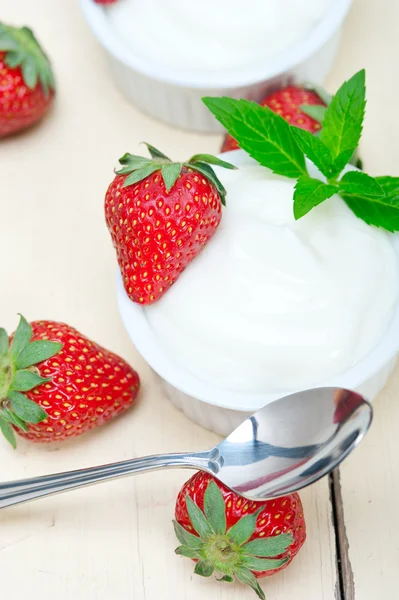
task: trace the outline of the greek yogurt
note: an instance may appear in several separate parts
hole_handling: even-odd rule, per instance
[[[354,215],[339,196],[332,197],[296,222],[293,216],[294,181],[273,175],[265,168],[253,164],[240,167],[237,171],[219,172],[227,191],[227,203],[219,230],[201,253],[188,267],[161,300],[145,309],[147,318],[161,343],[181,365],[206,382],[239,391],[264,392],[289,390],[314,385],[346,370],[372,350],[388,328],[398,296],[398,259],[391,234],[368,225]]]
[[[215,0],[204,0],[200,2],[175,0],[121,0],[107,8],[107,16],[114,31],[133,53],[154,64],[174,69],[188,69],[192,72],[224,69],[229,70],[245,66],[261,64],[287,49],[305,36],[323,16],[333,0]]]

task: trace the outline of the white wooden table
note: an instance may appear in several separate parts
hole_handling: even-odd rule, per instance
[[[132,347],[118,317],[114,291],[115,258],[103,217],[103,196],[118,157],[127,151],[140,152],[139,142],[146,139],[180,160],[198,152],[216,152],[221,137],[189,134],[173,130],[142,115],[126,102],[109,80],[103,56],[83,22],[76,0],[0,0],[0,18],[7,22],[31,25],[53,58],[59,84],[57,106],[48,120],[27,134],[0,143],[0,231],[1,325],[13,330],[20,311],[29,319],[48,318],[66,321],[126,358],[142,374],[143,388],[139,405],[124,417],[83,438],[53,447],[32,446],[21,441],[16,452],[0,441],[1,480],[5,480],[102,463],[148,453],[207,448],[217,437],[189,422],[163,398],[156,378]],[[94,487],[4,511],[0,515],[0,577],[2,597],[68,600],[198,600],[204,597],[217,600],[250,600],[254,593],[239,586],[230,587],[192,576],[192,563],[174,556],[175,542],[171,522],[176,494],[188,473],[182,472],[152,474]],[[399,551],[397,516],[399,495],[399,368],[376,402],[376,418],[371,433],[331,483],[326,479],[302,493],[308,525],[308,541],[290,569],[264,583],[269,600],[363,600],[396,598]],[[365,65],[368,76],[368,115],[361,149],[367,170],[373,174],[399,173],[397,58],[399,54],[399,3],[395,0],[356,0],[346,26],[340,57],[327,84],[334,91],[343,79]]]

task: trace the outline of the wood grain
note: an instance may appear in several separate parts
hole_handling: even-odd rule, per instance
[[[164,400],[156,378],[132,347],[119,319],[115,299],[115,257],[103,219],[103,196],[118,157],[125,152],[140,152],[139,142],[146,139],[181,161],[197,152],[217,152],[221,138],[178,132],[141,114],[124,99],[110,81],[103,54],[85,26],[76,1],[66,0],[0,0],[1,18],[6,22],[31,25],[53,59],[60,92],[53,112],[38,128],[0,144],[1,211],[0,232],[1,325],[13,329],[18,311],[23,312],[28,319],[49,318],[68,322],[130,361],[142,374],[143,386],[140,403],[131,413],[82,439],[53,447],[33,447],[22,441],[16,453],[0,440],[1,479],[7,480],[93,465],[150,453],[208,448],[217,438],[188,421]],[[240,586],[231,587],[193,577],[191,562],[174,556],[175,543],[171,522],[177,491],[189,473],[175,471],[131,478],[0,512],[0,573],[3,596],[67,600],[198,600],[204,597],[220,600],[249,600],[254,594]],[[380,597],[394,598],[398,555],[397,537],[384,499],[389,495],[398,498],[398,447],[394,417],[399,418],[396,392],[399,387],[398,373],[377,405],[377,421],[371,436],[342,472],[342,493],[350,559],[353,567],[357,600],[368,600],[384,589]],[[345,31],[342,51],[329,81],[331,89],[362,65],[369,69],[369,107],[375,123],[367,126],[364,151],[368,164],[388,173],[390,162],[398,164],[391,114],[396,114],[396,81],[387,81],[396,66],[397,35],[393,36],[395,0],[357,0]],[[291,568],[263,584],[270,600],[334,600],[337,588],[335,542],[327,479],[302,493],[308,527],[308,541]],[[383,36],[376,59],[368,34],[377,30]],[[381,97],[388,108],[380,113]],[[375,153],[375,146],[383,146],[384,152]],[[379,90],[382,77],[386,89]],[[383,56],[385,69],[379,68]]]
[[[341,490],[343,506],[343,518],[341,522],[340,533],[341,538],[347,538],[348,553],[346,566],[352,566],[343,570],[347,592],[347,600],[366,600],[374,598],[396,598],[397,576],[399,565],[399,546],[398,537],[399,531],[396,515],[396,508],[399,495],[399,439],[398,435],[399,407],[397,390],[399,385],[399,367],[387,386],[375,403],[375,416],[373,425],[367,437],[353,455],[346,461],[341,470]]]

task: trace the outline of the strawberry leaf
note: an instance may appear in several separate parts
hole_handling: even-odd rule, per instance
[[[197,549],[182,545],[177,548],[176,547],[175,554],[180,555],[191,559],[195,559],[200,560],[202,557],[200,551]]]
[[[197,549],[201,548],[203,545],[201,538],[192,534],[182,527],[177,521],[173,521],[174,528],[176,536],[181,544],[184,546],[189,546],[190,548]]]
[[[15,391],[11,391],[7,394],[13,411],[19,418],[28,423],[36,424],[46,419],[48,415],[46,413],[39,405],[29,399],[24,395]]]
[[[297,128],[293,128],[293,134],[299,146],[306,155],[319,170],[327,177],[328,175],[332,160],[331,155],[328,149],[319,138],[313,135],[308,131]]]
[[[193,164],[189,163],[186,163],[186,166],[192,168],[200,173],[215,186],[220,196],[222,204],[227,205],[225,200],[227,192],[223,185],[219,179],[216,175],[213,169],[208,165],[204,163],[197,163]]]
[[[51,378],[44,378],[37,374],[31,371],[27,370],[20,370],[15,373],[13,378],[11,382],[11,390],[24,392],[32,389],[43,383],[51,381]]]
[[[265,595],[263,591],[260,587],[258,582],[256,578],[253,574],[248,568],[242,567],[237,567],[235,570],[235,574],[238,580],[252,588],[256,593],[261,600],[265,600]]]
[[[254,556],[244,556],[242,560],[242,564],[247,568],[256,571],[266,571],[276,569],[281,567],[288,562],[288,558],[280,559],[259,558]]]
[[[334,185],[328,185],[317,179],[315,179],[305,176],[307,177],[300,177],[296,183],[294,195],[294,215],[297,220],[305,215],[316,206],[340,191],[338,187]]]
[[[158,160],[160,159],[162,161],[172,162],[170,158],[168,158],[168,157],[153,146],[147,143],[148,142],[143,142],[146,146],[149,151],[150,154],[153,159]]]
[[[351,194],[377,197],[381,197],[385,195],[385,192],[376,179],[362,172],[356,171],[349,171],[340,179],[339,183],[340,191]]]
[[[208,522],[204,514],[201,510],[193,501],[188,495],[186,498],[186,504],[191,523],[194,529],[203,540],[214,534],[214,532],[211,526]]]
[[[33,57],[28,55],[24,60],[22,64],[23,77],[26,84],[29,88],[33,89],[36,87],[38,79],[38,71]]]
[[[3,408],[5,409],[0,410],[0,417],[9,423],[12,424],[26,432],[28,431],[28,428],[26,424],[15,414],[10,410],[7,408]]]
[[[142,166],[147,163],[151,162],[149,158],[128,154],[130,153],[125,153],[119,160],[120,164],[124,165],[128,165],[134,168],[141,166]]]
[[[8,345],[9,341],[8,339],[8,335],[5,329],[4,328],[0,328],[0,358],[7,355],[8,353]]]
[[[19,356],[22,350],[26,347],[30,340],[32,336],[32,329],[30,325],[22,315],[20,315],[20,321],[11,343],[10,350],[11,359],[15,361]]]
[[[195,574],[208,578],[212,575],[214,571],[214,566],[204,561],[199,561],[196,565],[194,571]]]
[[[6,439],[12,446],[15,450],[17,444],[16,443],[16,439],[14,431],[10,423],[6,421],[2,418],[0,416],[0,429]]]
[[[284,553],[294,540],[291,534],[281,534],[279,535],[267,538],[261,538],[253,540],[244,545],[242,549],[245,554],[261,557],[274,557]]]
[[[344,83],[335,95],[327,109],[325,114],[321,136],[321,141],[327,146],[330,151],[333,162],[330,172],[330,177],[336,177],[350,160],[358,145],[362,130],[366,103],[365,96],[365,71],[361,70],[350,79]]]
[[[209,523],[217,534],[224,534],[226,531],[226,519],[225,504],[222,493],[217,485],[214,481],[210,481],[207,487],[204,498],[204,511]]]
[[[167,191],[169,192],[175,184],[181,172],[182,167],[182,163],[169,163],[171,164],[166,164],[162,166],[162,175],[165,186]]]
[[[218,157],[208,154],[198,154],[191,157],[187,164],[194,164],[198,162],[202,163],[206,163],[210,165],[213,165],[228,169],[235,170],[238,168],[234,165],[218,158]]]
[[[16,361],[16,367],[18,370],[27,368],[37,364],[50,358],[57,354],[62,349],[62,344],[58,342],[54,342],[46,340],[37,340],[29,343],[23,348]]]
[[[17,28],[0,23],[0,48],[6,52],[5,63],[12,68],[20,66],[22,70],[23,79],[26,85],[31,89],[35,89],[39,81],[46,96],[48,96],[50,90],[55,90],[55,81],[50,62],[48,58],[41,48],[32,31],[27,27]]]
[[[237,100],[225,97],[221,98],[205,97],[203,101],[207,107],[233,138],[238,142],[239,146],[262,165],[266,166],[276,173],[288,177],[294,178],[307,174],[304,157],[295,140],[290,125],[280,116],[267,107],[263,107],[254,102],[246,100]]]
[[[224,576],[217,580],[221,582],[233,583],[234,582],[234,578],[232,576],[228,575],[224,575]]]
[[[133,171],[126,179],[122,187],[127,187],[143,180],[155,172],[161,169],[161,165],[153,163],[148,163],[147,165]]]
[[[259,514],[263,508],[252,514],[246,515],[240,519],[237,523],[228,530],[227,534],[229,538],[230,538],[239,545],[241,545],[248,541],[252,536],[255,530],[257,518]]]

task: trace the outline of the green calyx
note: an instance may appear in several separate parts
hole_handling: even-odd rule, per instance
[[[184,167],[197,171],[216,187],[221,199],[221,202],[225,205],[226,190],[214,171],[212,165],[229,169],[235,169],[235,166],[212,155],[204,154],[193,155],[189,161],[181,163],[173,161],[161,152],[149,144],[145,143],[152,158],[147,158],[126,153],[119,161],[123,167],[115,172],[120,175],[128,175],[124,183],[124,188],[137,183],[160,170],[167,192],[171,191]]]
[[[31,89],[35,88],[38,82],[40,82],[46,97],[50,92],[55,90],[55,79],[50,62],[31,30],[27,27],[18,28],[0,23],[0,52],[6,52],[5,62],[10,68],[21,67],[24,81],[27,86]]]
[[[46,419],[48,415],[39,405],[28,399],[24,392],[30,391],[38,386],[51,380],[50,378],[43,378],[35,365],[57,354],[62,347],[61,343],[44,340],[31,341],[32,335],[32,327],[21,314],[20,321],[11,344],[6,330],[0,327],[0,430],[13,447],[16,448],[16,440],[13,426],[28,431],[27,423],[36,424]]]
[[[231,583],[236,579],[250,586],[261,600],[265,600],[265,596],[253,572],[272,570],[283,566],[289,559],[285,558],[281,559],[275,558],[285,553],[294,540],[290,534],[283,534],[268,538],[260,538],[249,541],[255,531],[257,519],[262,508],[255,513],[245,515],[231,528],[227,530],[226,521],[225,503],[221,492],[215,482],[211,481],[208,485],[204,498],[204,512],[187,496],[186,501],[187,509],[192,526],[197,535],[192,534],[174,520],[174,526],[176,535],[181,545],[176,550],[176,554],[196,560],[195,573],[204,577],[209,577],[216,572],[219,576],[217,580]]]

